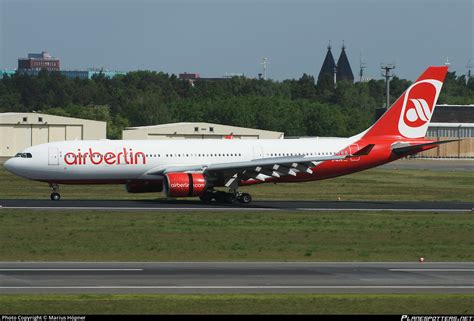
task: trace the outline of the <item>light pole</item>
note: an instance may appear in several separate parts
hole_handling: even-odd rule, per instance
[[[392,75],[391,70],[395,69],[395,65],[393,64],[382,64],[381,67],[382,71],[383,69],[382,75],[386,80],[386,107],[384,108],[388,109],[390,105],[390,78],[394,77],[393,76],[393,73]]]

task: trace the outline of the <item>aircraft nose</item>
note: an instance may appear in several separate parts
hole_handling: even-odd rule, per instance
[[[12,159],[9,159],[5,162],[4,162],[3,166],[9,171],[11,171],[11,167],[12,165],[11,163]]]
[[[4,168],[10,172],[16,174],[16,170],[18,167],[16,163],[15,165],[16,159],[12,158],[10,158],[3,164]]]

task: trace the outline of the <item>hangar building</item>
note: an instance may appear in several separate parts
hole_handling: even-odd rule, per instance
[[[474,158],[474,105],[437,105],[427,132],[427,137],[438,140],[459,139],[463,139],[460,141],[442,145],[437,148],[418,154],[422,157],[449,158]]]
[[[420,153],[413,157],[448,158],[474,158],[474,105],[457,105],[437,104],[430,123],[425,137],[438,140],[461,139],[461,141],[441,145],[437,148]],[[376,111],[376,119],[380,118],[386,110],[385,108],[378,108]]]
[[[106,122],[89,120],[36,113],[0,113],[0,157],[11,157],[24,148],[31,146],[54,141],[96,139],[106,139]]]
[[[248,128],[209,123],[201,122],[182,122],[176,123],[137,127],[130,127],[123,130],[122,135],[123,139],[139,140],[170,139],[223,139],[227,138],[240,139],[280,139],[284,138],[284,133],[280,132],[271,131]]]

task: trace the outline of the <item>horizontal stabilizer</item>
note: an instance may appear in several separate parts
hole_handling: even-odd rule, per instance
[[[451,140],[437,141],[426,143],[417,144],[403,143],[402,142],[396,143],[392,146],[392,152],[396,153],[397,154],[404,154],[412,152],[417,152],[422,150],[422,147],[433,146],[462,140],[460,139],[453,139]]]

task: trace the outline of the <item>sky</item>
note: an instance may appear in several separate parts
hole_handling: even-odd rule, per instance
[[[366,65],[365,76],[377,79],[381,78],[380,63],[393,63],[397,66],[394,72],[398,77],[413,80],[429,65],[443,65],[449,58],[450,70],[459,74],[466,74],[466,66],[471,58],[474,66],[474,0],[396,0],[323,0],[115,0],[0,0],[0,69],[13,69],[17,67],[17,59],[33,52],[47,51],[53,56],[61,58],[61,68],[68,70],[85,69],[93,67],[124,71],[139,70],[154,70],[168,73],[195,72],[204,77],[220,77],[227,73],[242,73],[249,77],[255,77],[262,72],[262,57],[268,57],[267,74],[269,79],[280,80],[298,78],[304,73],[318,76],[330,40],[333,54],[337,61],[343,40],[356,79],[358,79],[360,56]]]

